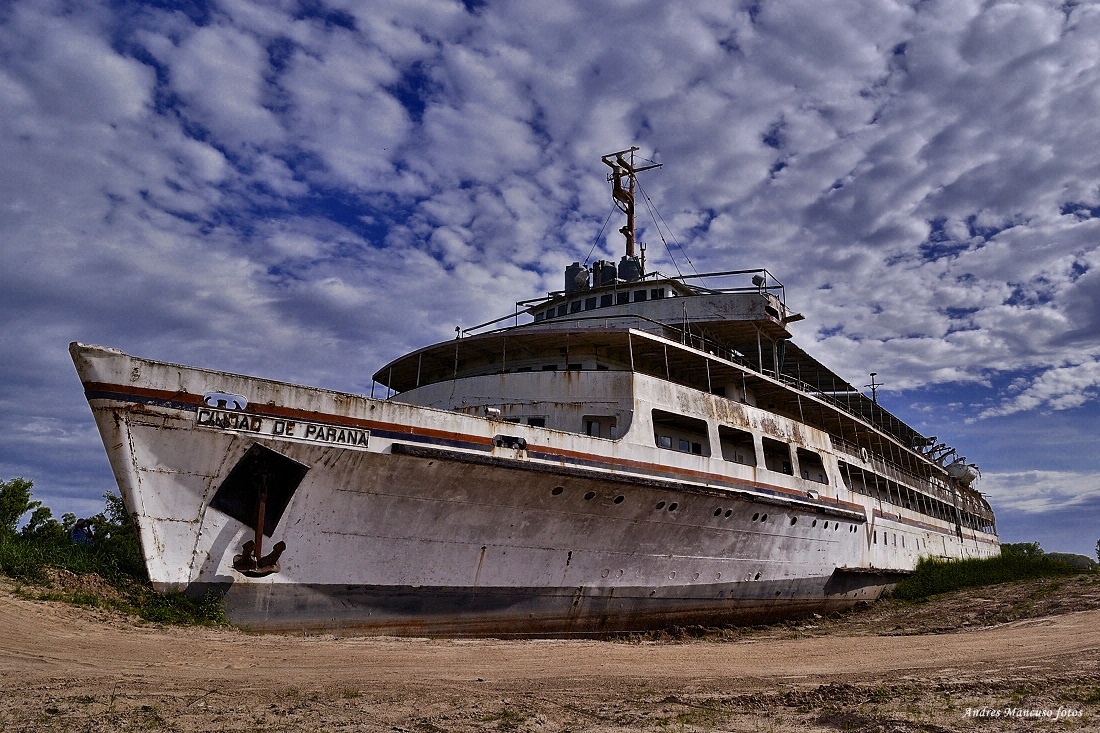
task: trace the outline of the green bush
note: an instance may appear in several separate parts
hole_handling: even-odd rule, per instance
[[[30,498],[33,483],[20,477],[0,483],[0,535],[10,535],[16,533],[16,528],[21,517],[41,506],[41,502],[32,502]]]
[[[148,580],[135,525],[118,496],[109,493],[105,494],[106,510],[85,520],[90,526],[94,540],[89,544],[75,543],[69,536],[77,521],[74,515],[66,514],[59,523],[41,502],[30,500],[33,482],[17,478],[0,483],[0,571],[14,578],[32,582],[44,582],[47,567],[61,568],[78,574],[95,573],[110,581]],[[22,529],[17,530],[17,522],[29,513],[29,519]]]
[[[926,558],[920,560],[914,573],[898,583],[893,592],[894,597],[904,600],[916,600],[959,589],[1020,580],[1071,575],[1086,571],[1072,566],[1060,558],[1045,555],[1036,543],[1024,543],[1020,545],[1002,545],[1002,555],[995,557],[979,559],[949,560]]]
[[[78,520],[73,514],[65,514],[59,523],[42,503],[31,499],[33,482],[18,478],[0,482],[0,573],[33,586],[49,584],[49,569],[54,568],[80,575],[95,574],[107,581],[126,600],[103,603],[150,621],[183,624],[190,623],[225,624],[225,612],[219,596],[210,595],[198,601],[181,594],[161,594],[154,591],[149,580],[136,527],[119,496],[109,493],[104,494],[106,506],[104,511],[85,520],[91,527],[92,540],[86,544],[73,541],[70,534]],[[20,519],[30,514],[22,529],[17,529]]]

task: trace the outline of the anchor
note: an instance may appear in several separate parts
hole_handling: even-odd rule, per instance
[[[286,544],[282,540],[276,543],[269,554],[263,556],[263,535],[267,498],[267,475],[265,471],[256,477],[256,481],[258,493],[258,502],[257,517],[255,525],[255,539],[247,541],[242,548],[242,554],[234,556],[232,565],[234,569],[249,577],[263,577],[278,572],[280,568],[278,562],[281,555],[286,550]]]

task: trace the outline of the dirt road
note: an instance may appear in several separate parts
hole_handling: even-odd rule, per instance
[[[98,730],[631,731],[827,731],[1100,730],[1100,579],[1084,579],[959,594],[919,607],[882,606],[845,617],[676,639],[473,641],[411,639],[257,636],[224,629],[156,627],[92,609],[21,597],[0,581],[0,725],[5,730]],[[1017,620],[997,622],[1007,612]]]

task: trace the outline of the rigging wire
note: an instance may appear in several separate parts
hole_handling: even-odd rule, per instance
[[[678,265],[670,247],[661,229],[661,225],[668,230],[669,234],[677,248],[681,251],[696,276],[700,274],[692,261],[690,257],[674,236],[670,227],[653,204],[651,199],[638,182],[637,186],[638,190],[642,195],[644,201],[664,245],[681,280],[684,276]],[[700,281],[705,287],[705,282]],[[659,217],[660,223],[657,222]]]
[[[587,266],[595,249],[599,242],[602,235],[605,230],[610,219],[617,209],[617,207],[613,205],[600,229],[584,262],[585,266]]]

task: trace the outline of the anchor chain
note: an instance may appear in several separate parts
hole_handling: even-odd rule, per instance
[[[234,556],[232,565],[234,569],[249,577],[263,577],[279,571],[279,558],[286,549],[286,544],[282,540],[276,543],[269,554],[263,556],[263,534],[266,513],[268,473],[264,471],[257,474],[255,481],[257,488],[257,514],[254,539],[248,540],[242,547],[242,553]]]

